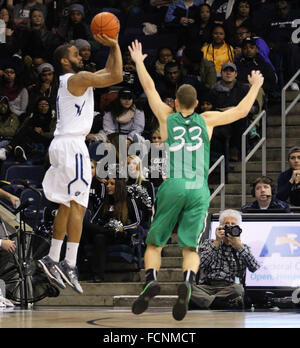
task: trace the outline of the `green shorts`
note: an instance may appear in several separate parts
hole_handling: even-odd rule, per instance
[[[180,248],[188,247],[197,249],[202,231],[204,230],[205,221],[209,205],[210,192],[207,184],[200,189],[187,189],[186,181],[182,179],[168,179],[160,185],[156,199],[156,211],[146,241],[147,244],[159,246],[164,246],[170,237],[177,223],[178,223],[178,244]]]

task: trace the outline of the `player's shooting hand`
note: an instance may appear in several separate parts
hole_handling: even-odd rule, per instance
[[[132,60],[136,63],[140,61],[142,61],[142,63],[147,56],[147,54],[143,54],[142,51],[142,44],[137,40],[131,43],[133,44],[130,46],[128,46],[129,51],[131,55]]]
[[[98,35],[93,35],[94,39],[99,43],[105,46],[112,47],[114,47],[118,45],[118,34],[116,38],[111,38],[104,34],[103,35],[97,34]]]
[[[251,73],[251,75],[248,75],[248,80],[251,86],[255,85],[259,87],[261,87],[262,86],[264,82],[264,78],[260,71],[255,71],[254,69]]]

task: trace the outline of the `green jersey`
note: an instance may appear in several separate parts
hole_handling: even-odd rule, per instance
[[[192,188],[200,188],[204,185],[207,185],[210,156],[210,142],[207,131],[205,122],[202,116],[194,112],[192,115],[185,117],[182,116],[179,112],[168,115],[167,122],[168,138],[165,142],[168,153],[167,172],[167,178],[181,178],[197,185]]]

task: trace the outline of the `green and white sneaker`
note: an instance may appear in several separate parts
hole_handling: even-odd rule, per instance
[[[133,303],[132,308],[132,313],[137,314],[135,315],[141,314],[145,311],[147,310],[149,304],[149,300],[154,297],[158,295],[160,292],[160,287],[159,283],[155,280],[153,281],[152,281],[147,284],[146,285],[144,289],[140,294],[136,301]]]

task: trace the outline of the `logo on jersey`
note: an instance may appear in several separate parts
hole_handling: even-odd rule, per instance
[[[84,103],[81,105],[83,106],[81,106],[77,104],[75,104],[76,109],[77,107],[77,112],[76,116],[80,116],[84,107],[85,103],[85,100]]]

